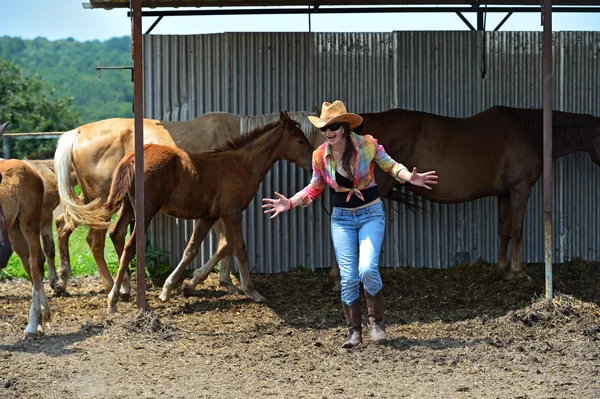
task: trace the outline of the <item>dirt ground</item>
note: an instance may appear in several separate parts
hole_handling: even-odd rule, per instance
[[[316,272],[300,270],[280,275],[254,275],[255,286],[268,302],[257,305],[241,294],[229,295],[219,285],[216,273],[192,297],[186,298],[177,293],[169,303],[160,303],[158,287],[148,287],[149,313],[137,315],[134,301],[119,304],[119,316],[108,321],[105,315],[106,298],[96,277],[72,280],[70,297],[49,297],[54,319],[45,336],[33,341],[22,340],[32,293],[25,281],[0,282],[0,398],[463,398],[600,398],[600,263],[574,262],[554,267],[555,300],[544,301],[544,265],[530,265],[525,269],[533,281],[504,281],[494,265],[475,263],[444,270],[382,268],[389,342],[384,345],[369,344],[367,329],[363,333],[364,345],[349,351],[340,347],[345,337],[339,294],[332,292],[327,270]]]

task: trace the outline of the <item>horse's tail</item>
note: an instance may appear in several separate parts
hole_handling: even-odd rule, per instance
[[[396,184],[396,188],[391,191],[386,198],[393,201],[401,203],[408,208],[408,210],[414,213],[418,213],[424,211],[423,203],[423,199],[415,193],[408,187],[405,185],[401,185],[399,188]]]
[[[110,191],[105,208],[111,212],[114,212],[120,203],[127,194],[132,186],[135,172],[134,153],[131,153],[123,158],[118,165],[113,175]]]
[[[57,183],[61,206],[65,222],[69,226],[74,227],[78,225],[87,225],[93,228],[107,228],[110,222],[110,216],[105,213],[100,203],[100,199],[96,199],[87,204],[77,195],[72,184],[73,150],[77,146],[78,130],[74,129],[63,134],[58,141],[54,159],[54,166],[57,179]],[[78,179],[82,178],[78,175]]]

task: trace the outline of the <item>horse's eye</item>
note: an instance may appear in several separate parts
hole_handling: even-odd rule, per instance
[[[302,139],[300,139],[296,142],[298,142],[298,144],[304,144],[305,141]]]

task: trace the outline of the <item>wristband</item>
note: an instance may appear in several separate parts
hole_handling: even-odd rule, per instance
[[[293,207],[293,203],[291,198],[289,198],[289,201],[290,209],[294,208]]]

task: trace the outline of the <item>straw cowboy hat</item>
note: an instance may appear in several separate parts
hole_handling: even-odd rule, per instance
[[[312,124],[318,128],[321,128],[330,124],[338,122],[348,122],[351,128],[355,128],[361,124],[363,119],[361,116],[353,113],[348,113],[343,102],[339,100],[337,100],[332,103],[327,102],[323,102],[320,117],[312,116],[308,116],[308,118]]]

